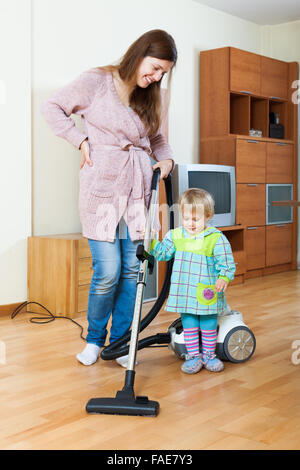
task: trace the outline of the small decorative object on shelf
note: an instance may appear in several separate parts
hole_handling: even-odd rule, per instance
[[[269,123],[270,121],[269,128],[269,137],[271,137],[279,139],[284,139],[284,127],[279,121],[279,114],[276,112],[270,112],[269,115]]]
[[[260,130],[254,129],[250,129],[249,134],[249,136],[262,137],[262,131]]]

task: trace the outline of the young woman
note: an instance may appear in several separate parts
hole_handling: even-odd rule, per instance
[[[82,157],[79,175],[79,211],[83,234],[88,240],[93,259],[93,276],[90,286],[87,311],[88,323],[87,345],[77,358],[83,365],[90,365],[96,362],[107,335],[107,323],[112,313],[112,321],[110,333],[110,344],[121,337],[130,327],[134,309],[138,263],[135,253],[138,241],[142,239],[145,226],[145,210],[148,206],[153,169],[160,167],[162,179],[167,177],[174,165],[171,149],[160,131],[162,120],[162,108],[166,109],[166,103],[162,103],[161,82],[164,75],[169,74],[168,84],[170,84],[172,71],[177,59],[176,45],[172,37],[164,30],[153,30],[144,34],[129,47],[119,64],[89,69],[68,85],[56,91],[42,106],[41,111],[55,134],[81,150]],[[83,130],[78,129],[71,117],[72,113],[82,116]],[[158,162],[152,167],[150,157]]]

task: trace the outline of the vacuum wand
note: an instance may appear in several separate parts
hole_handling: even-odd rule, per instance
[[[157,203],[157,198],[158,192],[157,188],[160,172],[156,171],[154,174],[151,189],[151,200],[149,210],[149,214],[147,218],[144,239],[144,245],[139,245],[137,252],[137,256],[140,260],[140,266],[137,281],[137,291],[132,326],[128,364],[127,371],[135,369],[136,356],[139,330],[143,300],[143,294],[147,279],[147,270],[150,257],[151,261],[152,267],[153,270],[153,258],[148,255],[151,241],[152,231],[155,215],[155,211]],[[143,255],[140,254],[141,248],[139,247],[143,247]]]
[[[140,265],[137,280],[137,290],[133,318],[132,322],[128,364],[125,376],[125,383],[123,389],[118,391],[115,398],[98,398],[90,399],[86,406],[86,412],[93,413],[150,416],[157,416],[159,408],[159,402],[148,400],[148,397],[140,396],[135,397],[134,390],[135,369],[136,357],[138,346],[138,338],[140,326],[143,301],[143,295],[147,280],[147,274],[148,264],[153,270],[154,258],[148,254],[151,242],[152,230],[155,217],[155,212],[157,204],[158,186],[160,175],[160,170],[159,168],[154,171],[152,180],[150,205],[147,214],[144,240],[144,244],[140,244],[137,249],[137,256],[140,261]]]

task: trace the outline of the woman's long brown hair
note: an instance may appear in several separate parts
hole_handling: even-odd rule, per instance
[[[119,64],[99,67],[99,69],[112,72],[118,70],[121,79],[128,85],[136,84],[136,76],[137,70],[142,60],[147,56],[169,61],[175,63],[168,74],[168,90],[169,92],[172,75],[172,70],[177,60],[177,50],[173,37],[166,32],[162,30],[157,29],[146,32],[133,43],[122,58]],[[136,85],[129,98],[129,103],[131,107],[139,116],[145,125],[149,136],[156,134],[160,128],[162,116],[161,111],[162,106],[161,99],[161,80],[148,85],[145,89]]]

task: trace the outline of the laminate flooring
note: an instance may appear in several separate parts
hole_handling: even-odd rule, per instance
[[[225,363],[225,370],[219,374],[203,370],[192,376],[181,373],[181,362],[169,348],[149,348],[139,351],[135,385],[136,395],[147,395],[149,399],[160,401],[160,411],[157,417],[137,417],[86,414],[85,407],[91,397],[112,397],[123,386],[125,370],[113,361],[100,360],[92,366],[82,366],[74,356],[86,346],[80,337],[80,329],[68,320],[58,319],[51,323],[40,325],[28,322],[33,314],[22,312],[13,319],[3,314],[0,318],[1,333],[0,376],[0,448],[5,450],[28,449],[123,449],[211,449],[294,450],[300,448],[300,271],[293,271],[247,280],[244,284],[228,287],[227,300],[232,309],[241,311],[245,322],[255,334],[257,344],[254,356],[243,364]],[[146,336],[159,332],[166,332],[169,325],[177,316],[163,310],[142,335]],[[87,322],[84,314],[74,319],[82,324],[86,330]],[[144,311],[148,311],[152,304],[145,304]]]

